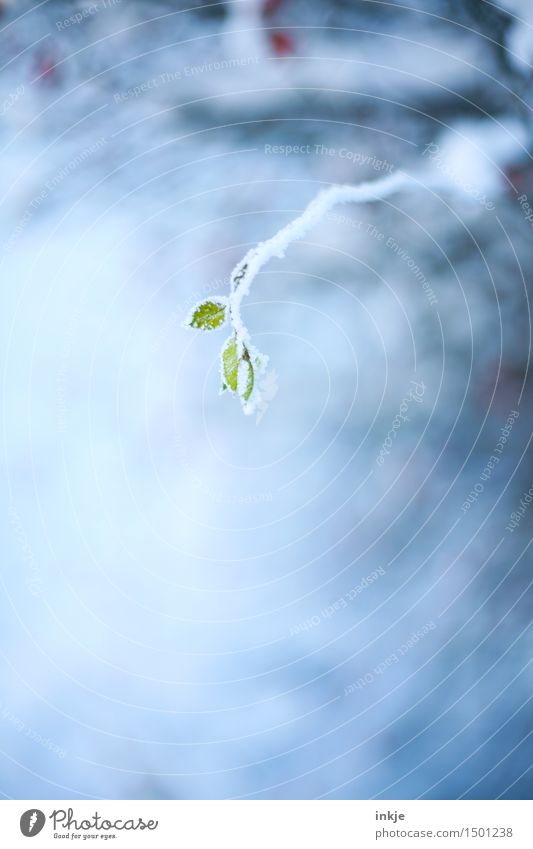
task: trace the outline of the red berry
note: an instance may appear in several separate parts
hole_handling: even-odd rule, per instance
[[[294,52],[294,40],[285,32],[278,31],[270,33],[270,43],[275,54],[280,56],[290,54]]]

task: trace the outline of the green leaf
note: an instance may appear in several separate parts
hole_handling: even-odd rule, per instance
[[[239,393],[245,403],[250,399],[254,385],[254,367],[249,359],[244,358],[239,365]]]
[[[220,299],[208,300],[199,304],[194,308],[187,321],[187,323],[190,327],[203,330],[212,330],[222,326],[225,322],[226,318],[227,304],[225,300]]]
[[[237,348],[237,342],[235,337],[231,337],[225,344],[222,350],[222,374],[224,383],[231,391],[236,392],[238,387],[238,372],[239,360]]]

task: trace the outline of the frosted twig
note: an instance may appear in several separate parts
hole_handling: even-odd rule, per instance
[[[230,312],[230,321],[238,339],[244,342],[249,341],[249,334],[241,319],[240,306],[243,299],[249,292],[253,280],[262,267],[273,257],[282,258],[291,242],[301,239],[333,206],[342,203],[363,203],[383,199],[409,185],[414,186],[420,185],[411,177],[399,171],[382,179],[355,185],[334,185],[322,191],[308,204],[303,213],[277,232],[274,236],[251,249],[235,267],[231,274],[231,293],[229,298]]]
[[[277,232],[274,236],[251,249],[232,271],[229,297],[212,299],[195,305],[186,322],[187,326],[205,330],[216,329],[228,320],[232,328],[232,336],[224,343],[221,354],[222,391],[228,390],[239,396],[245,413],[252,414],[262,400],[257,381],[266,369],[268,357],[260,354],[251,343],[250,335],[242,320],[240,309],[243,298],[249,293],[252,282],[257,274],[272,257],[283,257],[288,246],[294,241],[300,239],[334,206],[340,203],[364,203],[383,199],[405,188],[423,188],[425,184],[401,172],[397,172],[382,179],[357,185],[334,185],[322,191],[311,201],[302,214]],[[436,180],[431,180],[433,188]]]

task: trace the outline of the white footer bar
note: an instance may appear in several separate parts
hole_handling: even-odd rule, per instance
[[[533,803],[526,801],[182,801],[10,801],[0,801],[0,823],[1,845],[9,848],[18,846],[85,845],[107,846],[184,847],[198,849],[297,849],[320,849],[381,847],[440,848],[460,846],[490,849],[533,849]],[[29,844],[29,838],[35,838],[35,844]]]

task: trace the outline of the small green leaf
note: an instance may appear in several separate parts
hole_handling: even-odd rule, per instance
[[[239,365],[239,393],[245,403],[250,399],[254,385],[254,367],[249,359],[244,358]]]
[[[239,360],[237,348],[237,342],[235,337],[231,337],[226,343],[222,350],[222,370],[223,382],[231,391],[236,392],[238,387],[238,370]]]
[[[226,319],[227,303],[222,299],[208,300],[201,303],[194,308],[187,322],[190,327],[203,330],[213,330],[223,325]]]

